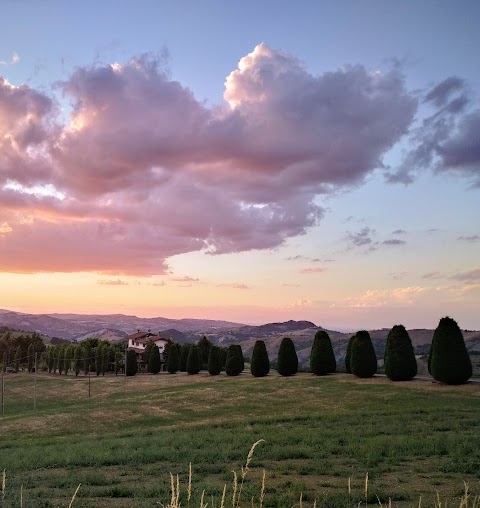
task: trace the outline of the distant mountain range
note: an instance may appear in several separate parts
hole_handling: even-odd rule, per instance
[[[52,314],[27,314],[0,309],[0,324],[13,329],[31,332],[35,331],[45,335],[78,341],[91,337],[112,341],[123,340],[125,336],[138,330],[149,330],[160,333],[165,337],[181,343],[198,341],[205,334],[213,343],[223,346],[240,343],[246,357],[250,355],[256,340],[260,339],[265,341],[270,359],[275,361],[281,339],[287,335],[294,341],[300,364],[307,367],[313,338],[317,330],[322,328],[309,321],[291,321],[254,326],[225,321],[194,319],[142,318],[120,314],[110,315]],[[422,329],[412,329],[409,333],[417,355],[427,355],[434,330]],[[337,360],[342,363],[351,333],[326,330],[331,338]],[[389,329],[370,330],[370,333],[378,358],[382,358]],[[480,331],[463,331],[468,351],[473,355],[480,355]]]

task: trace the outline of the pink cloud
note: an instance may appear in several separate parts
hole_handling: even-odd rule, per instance
[[[195,282],[199,282],[199,279],[197,278],[193,278],[188,276],[185,276],[181,277],[172,277],[171,280],[175,282],[189,282],[187,283]]]
[[[242,283],[227,283],[223,284],[220,284],[216,286],[219,287],[224,287],[234,289],[250,289],[250,286],[247,285]]]
[[[60,108],[53,99],[24,85],[15,88],[0,77],[0,213],[9,230],[0,235],[0,263],[4,271],[24,272],[45,271],[94,271],[107,273],[148,275],[165,273],[169,256],[202,250],[213,254],[275,248],[319,223],[325,212],[316,196],[361,183],[366,176],[380,166],[382,157],[401,137],[412,122],[417,100],[404,87],[404,78],[396,69],[383,74],[369,72],[361,66],[347,67],[314,77],[296,58],[261,44],[243,59],[226,80],[225,106],[210,108],[197,100],[188,88],[170,79],[159,61],[143,55],[123,64],[81,67],[57,86],[72,103],[72,116],[65,125],[56,115]],[[369,234],[356,240],[361,242],[369,238]],[[33,189],[44,189],[43,196]]]
[[[326,268],[316,267],[308,267],[310,268],[305,268],[301,270],[300,269],[300,273],[307,274],[316,273],[320,273],[326,271]]]

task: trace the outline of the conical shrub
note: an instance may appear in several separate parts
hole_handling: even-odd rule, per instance
[[[126,361],[126,376],[134,376],[137,372],[137,359],[135,351],[131,350],[127,350]]]
[[[351,350],[353,342],[356,337],[355,335],[351,337],[350,338],[348,342],[345,357],[345,368],[346,372],[350,374],[352,373],[351,368]]]
[[[148,369],[150,373],[156,374],[160,372],[161,364],[160,354],[158,346],[154,343],[151,348],[149,358],[148,365]]]
[[[270,368],[270,364],[268,354],[266,347],[265,342],[261,340],[256,340],[252,353],[251,366],[251,374],[256,377],[262,377],[266,376],[269,372]]]
[[[316,332],[313,343],[310,356],[310,368],[311,372],[317,375],[325,375],[336,371],[336,361],[329,335],[323,329]]]
[[[227,352],[227,356],[225,368],[227,376],[235,376],[239,375],[242,371],[243,363],[242,359],[240,356],[240,352],[237,345],[230,345]]]
[[[177,343],[172,343],[169,348],[167,360],[167,371],[171,374],[175,374],[179,370],[180,366],[180,347]]]
[[[358,377],[365,378],[373,377],[377,371],[377,360],[375,352],[369,333],[364,330],[357,332],[352,343],[351,350],[350,367],[353,374]]]
[[[430,360],[431,373],[435,380],[448,384],[455,385],[466,383],[472,375],[472,364],[467,350],[464,341],[462,333],[455,320],[449,317],[445,317],[440,320],[438,327],[435,330],[430,351],[431,361]]]
[[[288,337],[284,337],[281,342],[278,354],[277,365],[277,370],[280,375],[285,376],[290,376],[296,374],[298,371],[298,359],[294,345],[293,341]]]
[[[203,366],[203,362],[201,353],[199,349],[195,344],[190,348],[187,360],[186,368],[187,374],[198,374]]]
[[[221,373],[222,367],[222,360],[219,346],[212,345],[209,351],[208,360],[208,371],[210,375],[217,375]]]
[[[390,331],[388,335],[387,340],[384,358],[384,363],[385,373],[390,380],[397,381],[404,381],[409,380],[416,376],[417,372],[417,365],[413,347],[409,334],[403,325],[395,325]]]
[[[244,371],[245,367],[245,364],[243,352],[242,348],[240,344],[236,344],[238,345],[235,345],[237,349],[237,354],[240,360],[241,370],[240,368],[240,373]]]

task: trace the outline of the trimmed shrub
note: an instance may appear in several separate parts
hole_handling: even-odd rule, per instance
[[[160,372],[161,364],[160,354],[158,346],[156,344],[152,344],[150,351],[150,354],[148,360],[148,371],[153,374],[158,374],[156,373]]]
[[[266,376],[269,372],[270,368],[270,364],[267,350],[265,344],[265,342],[261,340],[256,340],[252,353],[251,366],[251,374],[256,377],[262,377]]]
[[[277,365],[277,370],[280,375],[285,376],[290,376],[296,374],[298,371],[298,359],[293,341],[288,337],[284,337],[281,342],[278,354]]]
[[[187,370],[187,362],[189,353],[192,346],[192,344],[190,343],[185,343],[181,346],[180,363],[180,371],[182,372],[186,372]]]
[[[351,350],[353,342],[355,338],[355,335],[349,339],[346,352],[345,359],[345,368],[346,372],[351,374],[352,373],[351,368]]]
[[[245,367],[245,364],[243,352],[242,348],[240,344],[236,344],[238,345],[235,345],[237,349],[237,353],[240,360],[241,366],[240,373],[244,371]]]
[[[472,364],[467,350],[464,341],[462,333],[455,320],[449,317],[445,317],[440,320],[439,324],[434,333],[430,352],[431,360],[430,364],[432,376],[438,381],[448,384],[457,385],[466,383],[472,375]]]
[[[240,356],[239,351],[237,345],[230,345],[227,352],[227,356],[225,369],[228,376],[235,376],[239,375],[242,371],[243,362]]]
[[[327,332],[323,330],[318,330],[315,335],[311,351],[310,360],[310,368],[311,372],[317,375],[325,375],[336,371],[336,362],[330,338]]]
[[[197,346],[192,345],[189,351],[187,361],[186,370],[188,374],[198,374],[202,368],[203,364],[201,353]]]
[[[395,325],[390,331],[387,338],[384,359],[384,363],[385,373],[390,380],[397,381],[404,381],[409,380],[416,376],[417,372],[417,365],[413,347],[409,334],[403,325]]]
[[[222,367],[222,361],[220,349],[217,345],[212,345],[209,350],[208,363],[208,371],[210,375],[217,375],[221,373]]]
[[[350,367],[353,374],[358,377],[365,378],[373,377],[377,371],[377,360],[375,352],[369,333],[364,330],[357,332],[357,333],[351,347]]]
[[[171,344],[169,348],[167,360],[167,370],[169,373],[174,374],[179,370],[180,364],[180,346],[177,344]]]
[[[137,371],[137,360],[135,351],[131,350],[127,350],[126,363],[126,376],[132,376],[136,375]]]

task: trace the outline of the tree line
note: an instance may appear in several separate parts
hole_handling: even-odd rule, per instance
[[[2,357],[3,370],[13,362],[16,371],[25,366],[30,373],[35,367],[50,373],[68,374],[72,370],[77,376],[81,372],[87,374],[94,372],[97,376],[109,372],[125,372],[127,376],[136,375],[138,366],[135,351],[127,351],[125,360],[125,342],[111,343],[94,338],[87,339],[77,346],[69,343],[46,347],[38,334],[16,337],[9,332],[0,337],[0,353]],[[236,376],[245,370],[245,360],[241,346],[235,343],[226,348],[215,345],[205,336],[195,344],[189,343],[179,344],[169,340],[162,355],[157,345],[150,342],[142,355],[148,371],[153,374],[159,373],[163,364],[169,373],[184,372],[193,375],[205,369],[212,375],[217,375],[224,371],[229,376]],[[428,370],[434,379],[447,384],[464,384],[472,375],[472,364],[466,348],[462,333],[454,319],[443,317],[434,332],[428,356]],[[395,325],[388,334],[384,356],[384,368],[386,376],[393,381],[410,380],[417,375],[417,364],[411,339],[404,325]],[[378,360],[369,333],[361,329],[349,339],[345,359],[345,371],[361,378],[373,377],[377,372]],[[320,330],[315,334],[310,355],[310,372],[320,376],[337,372],[337,364],[330,338],[326,331]],[[291,376],[298,372],[299,362],[293,341],[288,337],[284,337],[281,342],[275,367],[281,376]],[[264,340],[256,340],[250,360],[250,373],[257,378],[268,375],[271,365]],[[38,366],[33,365],[35,354],[39,355]]]

